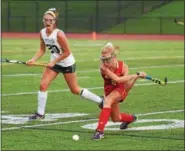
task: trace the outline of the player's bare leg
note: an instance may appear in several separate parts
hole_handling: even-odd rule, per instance
[[[46,68],[42,76],[40,83],[40,91],[46,91],[49,86],[54,79],[56,78],[59,73],[56,72],[48,68]]]
[[[77,79],[76,73],[65,73],[64,76],[65,79],[68,85],[68,86],[73,94],[75,94],[79,95],[83,98],[87,99],[99,104],[102,102],[102,98],[96,95],[88,90],[84,88],[80,88],[78,84]]]
[[[56,77],[58,74],[58,73],[48,68],[46,68],[42,76],[42,78],[40,82],[40,91],[38,91],[38,107],[37,112],[33,115],[28,118],[30,119],[44,119],[45,117],[45,110],[47,99],[47,89],[51,83]]]

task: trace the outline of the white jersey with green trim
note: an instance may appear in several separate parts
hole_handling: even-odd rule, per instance
[[[48,36],[47,36],[46,32],[46,28],[43,28],[41,31],[41,35],[44,42],[46,46],[50,51],[50,61],[52,61],[57,58],[61,55],[62,55],[63,51],[63,50],[60,46],[57,40],[57,34],[59,31],[64,32],[58,29],[54,29],[52,33]],[[64,59],[59,62],[55,63],[58,65],[65,67],[73,65],[75,62],[75,60],[71,52],[70,55]]]

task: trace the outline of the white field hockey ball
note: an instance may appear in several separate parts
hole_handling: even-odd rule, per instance
[[[74,141],[78,141],[79,140],[79,136],[77,135],[73,135],[72,138]]]

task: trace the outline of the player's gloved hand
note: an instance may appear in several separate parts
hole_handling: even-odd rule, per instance
[[[34,62],[35,64],[35,60],[33,59],[31,59],[27,61],[26,64],[26,65],[31,66]]]

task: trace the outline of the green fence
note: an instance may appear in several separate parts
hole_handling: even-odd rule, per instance
[[[133,33],[140,34],[184,34],[184,26],[178,25],[173,22],[174,18],[170,17],[150,17],[134,18],[128,17],[122,18],[122,24],[115,26],[116,22],[117,22],[117,18],[111,17],[105,17],[107,18],[99,19],[103,22],[97,26],[100,26],[97,28],[101,28],[103,27],[107,24],[111,25],[111,23],[113,27],[107,30],[102,30],[101,33],[106,33],[135,34]],[[37,18],[37,20],[34,18],[24,16],[20,16],[18,17],[13,17],[9,18],[9,27],[4,23],[2,23],[2,27],[3,25],[5,26],[3,30],[5,32],[37,32],[42,28],[43,28],[42,18]],[[66,32],[87,33],[91,32],[96,31],[94,27],[92,26],[97,24],[95,22],[95,18],[91,17],[87,18],[86,20],[82,20],[82,19],[77,17],[73,17],[68,24],[67,28],[64,26],[66,25],[65,21],[63,17],[60,17],[58,27]],[[185,18],[179,17],[178,18],[179,20],[183,20]]]
[[[38,32],[43,26],[42,20],[43,14],[48,8],[56,7],[59,11],[59,28],[63,29],[66,32],[81,32],[83,33],[95,31],[97,32],[118,33],[132,33],[165,34],[183,34],[184,32],[181,27],[174,28],[173,18],[167,17],[141,17],[142,15],[147,13],[159,7],[169,3],[172,0],[163,0],[157,1],[153,0],[135,1],[124,1],[120,0],[108,1],[100,0],[102,1],[94,0],[95,1],[89,0],[84,1],[80,0],[76,1],[70,0],[37,0],[33,1],[29,0],[2,0],[2,32]],[[176,16],[180,19],[182,19],[185,17],[180,17]]]
[[[184,26],[175,24],[174,22],[174,18],[172,17],[142,17],[140,18],[125,18],[125,22],[124,20],[123,23],[113,27],[113,28],[110,29],[102,32],[106,33],[115,33],[120,34],[118,33],[131,34],[184,34]],[[183,21],[184,19],[184,17],[177,17],[176,16],[177,20]]]

